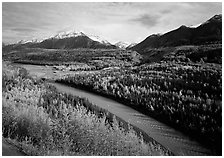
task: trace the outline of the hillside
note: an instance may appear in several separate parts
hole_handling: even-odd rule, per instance
[[[183,25],[180,27],[176,29],[162,35],[158,35],[158,34],[151,35],[144,40],[138,44],[130,48],[130,49],[140,52],[138,53],[143,53],[148,51],[148,50],[153,48],[170,47],[186,45],[199,45],[215,43],[221,43],[222,39],[222,15],[216,15],[210,19],[199,26],[195,28],[189,27]]]
[[[87,36],[78,36],[76,37],[72,37],[60,39],[52,38],[45,40],[37,45],[37,47],[41,48],[52,49],[66,49],[83,48],[90,48],[94,49],[103,48],[108,48],[112,49],[117,47],[113,45],[109,45],[101,43],[97,41],[95,41],[91,39]]]

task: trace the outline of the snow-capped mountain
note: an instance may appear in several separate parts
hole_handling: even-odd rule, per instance
[[[26,40],[21,40],[16,43],[17,44],[24,44],[29,42]]]
[[[61,32],[55,35],[50,37],[50,38],[59,39],[69,38],[74,37],[72,38],[76,37],[85,36],[93,40],[94,41],[96,41],[106,45],[112,45],[112,44],[103,38],[96,35],[87,34],[82,32],[76,31],[65,31]]]
[[[129,44],[128,43],[120,41],[120,42],[115,43],[114,45],[118,47],[118,48],[125,49],[127,49],[125,48],[129,46]]]
[[[17,44],[21,44],[34,43],[38,43],[42,41],[42,40],[33,39],[31,40],[21,40],[16,43]]]
[[[87,35],[89,38],[95,41],[102,43],[102,44],[111,45],[111,43],[101,37],[100,37],[96,35]]]
[[[74,37],[82,36],[86,36],[83,32],[69,31],[63,31],[65,32],[61,32],[53,36],[51,36],[51,38],[60,39]]]
[[[82,32],[74,31],[66,31],[62,32],[59,32],[58,34],[48,37],[50,38],[45,38],[41,40],[34,39],[30,40],[23,40],[19,41],[13,45],[19,46],[32,48],[36,48],[55,49],[73,49],[80,48],[103,49],[116,49],[117,47],[106,40],[95,35],[88,35]]]
[[[188,27],[183,25],[176,29],[170,31],[162,35],[151,35],[149,36],[144,40],[138,44],[130,48],[131,49],[141,53],[148,50],[152,48],[169,47],[185,45],[199,45],[211,43],[221,43],[222,39],[222,16],[221,14],[219,15],[215,15],[205,22],[199,25],[195,25],[194,27]]]
[[[117,47],[113,45],[106,40],[94,35],[88,35],[82,32],[74,31],[66,31],[62,32],[61,32],[44,40],[40,43],[39,43],[38,47],[50,49],[66,49],[85,48],[90,48],[94,49],[103,48],[108,48],[113,49]]]

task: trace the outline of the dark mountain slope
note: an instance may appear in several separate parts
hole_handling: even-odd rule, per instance
[[[45,40],[38,44],[37,47],[49,49],[66,49],[83,48],[90,48],[94,49],[103,48],[115,48],[117,47],[113,45],[109,45],[101,43],[97,41],[95,41],[91,39],[87,36],[78,36],[76,37],[72,37],[60,39],[52,38]]]
[[[182,26],[177,29],[171,31],[162,35],[152,35],[148,37],[144,40],[130,49],[137,51],[140,53],[147,52],[147,50],[152,48],[169,47],[185,45],[197,45],[206,44],[217,43],[221,43],[222,37],[222,15],[215,15],[215,16],[199,26],[195,28],[190,27]]]
[[[83,33],[79,33],[77,36],[77,33],[73,33],[72,36],[66,37],[57,37],[60,35],[46,39],[41,42],[35,42],[19,43],[13,44],[6,46],[3,47],[3,51],[7,51],[19,49],[28,48],[36,48],[55,49],[71,49],[82,48],[101,49],[113,49],[117,48],[116,46],[111,44],[108,42],[101,42],[92,40],[92,39]]]
[[[222,15],[216,15],[210,19],[206,22],[198,27],[194,29],[194,33],[193,36],[192,43],[197,44],[201,44],[215,42],[221,42],[222,40]]]

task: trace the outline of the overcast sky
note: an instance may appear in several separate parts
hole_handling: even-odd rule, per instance
[[[175,2],[171,3],[155,3],[151,2],[139,3],[122,3],[118,2],[112,3],[95,3],[43,3],[12,3],[3,2],[2,6],[2,18],[3,42],[9,43],[13,43],[23,39],[24,40],[29,40],[34,38],[41,39],[51,36],[63,31],[75,30],[90,34],[97,35],[108,40],[109,42],[114,43],[120,41],[131,43],[136,42],[140,42],[148,36],[155,33],[164,33],[173,29],[177,28],[182,25],[188,25],[186,26],[196,25],[207,20],[216,14],[221,14],[222,10],[221,2],[215,3],[207,2],[209,3],[179,3]]]

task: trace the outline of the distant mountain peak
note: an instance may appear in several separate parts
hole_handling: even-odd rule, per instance
[[[30,40],[21,40],[16,43],[17,44],[21,44],[32,43],[36,43],[40,42],[40,40],[34,39]]]
[[[110,45],[112,44],[103,38],[96,35],[88,35],[90,34],[86,35],[91,39],[95,41],[99,42],[106,45]]]
[[[16,43],[17,44],[23,44],[27,43],[27,40],[21,40]]]
[[[217,14],[219,15],[216,15],[209,19],[208,21],[222,21],[222,14]]]
[[[60,32],[52,37],[53,38],[60,39],[74,37],[82,36],[86,36],[83,32],[71,31],[62,31],[64,32]]]
[[[222,22],[222,14],[218,14],[220,15],[216,15],[211,18],[205,22],[203,23],[202,24],[202,25],[215,22]]]
[[[122,49],[124,49],[128,47],[129,45],[129,44],[125,42],[120,41],[114,44],[114,45]]]
[[[189,28],[185,25],[182,25],[178,28]]]
[[[211,18],[205,22],[204,23],[193,26],[188,27],[184,25],[183,25],[176,29],[170,31],[164,34],[159,36],[154,34],[149,36],[144,40],[138,44],[130,48],[130,49],[135,50],[142,53],[147,52],[149,49],[154,48],[167,47],[171,47],[183,45],[199,45],[211,43],[220,43],[222,40],[222,15],[220,14],[221,15],[216,15]]]
[[[59,32],[59,33],[46,39],[38,45],[38,47],[50,49],[65,49],[84,48],[91,48],[95,49],[102,48],[111,48],[113,49],[117,47],[111,44],[106,40],[103,39],[98,36],[94,35],[89,35],[80,31],[62,31],[64,32]]]
[[[94,41],[96,41],[106,45],[110,45],[112,44],[103,38],[96,35],[88,34],[81,32],[83,31],[78,32],[80,31],[63,31],[61,32],[60,32],[57,34],[51,37],[51,38],[58,39],[70,38],[75,37],[83,37],[81,36],[87,37],[93,40]]]

